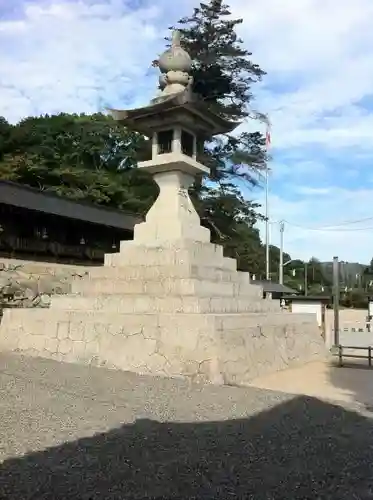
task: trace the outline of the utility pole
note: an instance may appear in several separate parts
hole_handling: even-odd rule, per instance
[[[308,264],[309,263],[305,262],[304,267],[304,286],[305,296],[309,295],[308,294]]]
[[[337,346],[339,345],[339,303],[340,299],[339,280],[339,264],[338,257],[333,257],[333,298],[334,320],[334,345]]]
[[[282,286],[283,282],[283,273],[284,269],[283,256],[284,236],[284,221],[280,221],[280,251],[279,270],[279,282]]]

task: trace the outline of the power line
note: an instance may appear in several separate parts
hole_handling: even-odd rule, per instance
[[[346,232],[363,231],[372,230],[373,228],[373,226],[368,226],[370,227],[358,228],[342,228],[332,229],[334,228],[326,229],[316,229],[316,231],[323,232]]]
[[[373,217],[368,217],[360,219],[347,221],[340,223],[327,226],[325,227],[336,227],[341,226],[358,223],[363,222],[370,220],[373,220]]]
[[[310,227],[296,224],[288,222],[289,221],[284,220],[286,223],[294,227],[295,227],[312,231],[323,232],[345,232],[364,231],[372,229],[373,229],[373,226],[366,227],[362,228],[345,228],[340,225],[341,226],[335,228],[331,226],[322,226],[317,228],[315,227]]]
[[[341,232],[348,231],[362,231],[366,230],[373,229],[373,226],[366,227],[360,228],[343,228],[343,226],[369,221],[373,220],[373,217],[369,217],[360,219],[347,221],[341,223],[326,225],[324,226],[312,227],[294,223],[284,220],[288,225],[312,231],[332,231],[330,232],[337,231]],[[280,221],[273,221],[271,223],[277,223]]]

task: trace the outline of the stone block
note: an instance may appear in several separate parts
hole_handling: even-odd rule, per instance
[[[241,277],[248,273],[239,273],[233,270],[229,270],[216,267],[186,263],[176,264],[168,263],[164,265],[153,265],[144,263],[136,265],[117,267],[105,266],[95,267],[91,268],[88,274],[82,278],[82,281],[89,279],[112,279],[125,281],[130,280],[158,281],[164,278],[192,278],[219,282],[230,281],[236,283],[248,283],[248,275],[245,280]],[[78,283],[81,280],[74,280]],[[73,287],[76,286],[74,281]],[[259,291],[261,287],[257,287]]]
[[[203,265],[207,267],[215,267],[235,271],[236,269],[236,260],[224,257],[222,247],[210,243],[192,242],[182,242],[178,245],[174,243],[168,247],[146,247],[138,245],[132,241],[121,242],[121,248],[120,252],[105,256],[105,266],[112,267],[121,267],[135,265],[135,266],[147,264],[151,266],[181,265],[185,264],[194,265]]]
[[[85,333],[86,325],[84,322],[71,322],[70,325],[68,332],[68,337],[73,341],[83,341],[85,337]]]
[[[89,356],[87,359],[86,350],[86,342],[82,340],[76,340],[71,342],[71,349],[66,355],[66,359],[69,361],[74,363],[89,364],[91,359]]]
[[[153,279],[149,280],[143,277],[135,279],[126,279],[115,277],[104,277],[84,278],[72,284],[72,290],[73,294],[55,298],[53,308],[57,304],[61,304],[62,307],[68,307],[67,304],[68,297],[75,297],[76,294],[84,296],[103,295],[138,295],[142,294],[150,296],[168,296],[172,295],[183,296],[194,295],[198,297],[212,297],[218,292],[220,297],[234,297],[238,300],[254,300],[262,302],[262,289],[256,285],[253,285],[221,279],[212,280],[189,277],[180,278],[170,277],[169,278],[166,273],[157,280]]]
[[[58,351],[58,342],[59,342],[57,338],[46,338],[45,345],[44,349],[50,354],[57,353]]]
[[[84,340],[88,343],[97,341],[100,336],[105,335],[107,334],[108,330],[108,324],[103,322],[95,322],[90,324],[85,328],[84,335]]]
[[[151,356],[156,352],[156,339],[146,338],[140,332],[129,336],[123,335],[106,335],[99,338],[99,349],[98,356],[99,360],[102,365],[119,369],[123,369],[127,371],[138,371],[137,369],[143,365],[146,365]]]
[[[164,294],[157,296],[145,294],[105,294],[84,296],[71,294],[66,296],[53,298],[51,305],[51,309],[55,309],[69,311],[75,311],[82,310],[89,311],[104,310],[109,312],[125,314],[136,313],[134,314],[149,313],[170,313],[174,312],[187,313],[243,313],[247,312],[258,313],[266,312],[267,313],[280,311],[280,305],[274,301],[257,300],[253,301],[248,298],[237,298],[233,296],[226,296],[210,297],[202,295],[182,294]]]
[[[66,338],[59,340],[57,352],[64,355],[68,354],[72,351],[72,347],[73,341],[72,342],[69,338]]]
[[[57,339],[61,341],[61,340],[65,340],[69,338],[70,330],[70,324],[69,322],[61,321],[57,323]]]

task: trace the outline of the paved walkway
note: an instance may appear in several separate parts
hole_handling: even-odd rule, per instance
[[[370,415],[315,399],[257,388],[190,386],[183,381],[142,377],[126,373],[61,364],[50,361],[0,355],[0,462],[0,500],[135,499],[212,499],[243,498],[259,500],[333,499],[337,500],[372,499],[373,455],[373,429]]]
[[[289,393],[306,395],[325,400],[332,400],[347,403],[358,404],[373,408],[373,369],[367,366],[367,361],[354,361],[347,366],[339,367],[334,364],[326,362],[316,362],[307,364],[298,368],[290,369],[279,372],[256,379],[251,382],[251,386],[259,388]]]

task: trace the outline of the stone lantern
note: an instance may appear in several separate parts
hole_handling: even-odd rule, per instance
[[[147,105],[133,110],[112,110],[113,116],[127,127],[148,137],[153,145],[151,159],[139,163],[137,167],[151,173],[159,187],[159,195],[146,216],[146,221],[135,226],[134,240],[121,242],[119,252],[105,255],[105,266],[89,269],[89,275],[72,283],[72,293],[52,298],[50,309],[5,309],[1,324],[0,349],[77,363],[91,364],[149,375],[181,377],[197,381],[243,385],[250,383],[252,378],[308,361],[324,358],[326,351],[316,320],[309,314],[296,314],[283,311],[275,300],[263,300],[263,287],[250,282],[250,274],[237,271],[236,260],[223,255],[223,247],[210,242],[210,231],[201,226],[199,217],[189,197],[188,190],[196,176],[209,174],[209,169],[198,160],[205,139],[233,130],[237,124],[230,122],[215,114],[192,92],[191,59],[181,46],[179,34],[175,32],[169,49],[159,58],[160,78],[160,94]]]
[[[155,203],[146,216],[146,222],[135,227],[135,242],[158,245],[162,242],[185,239],[206,242],[210,241],[210,232],[200,225],[200,220],[189,197],[188,190],[197,175],[209,175],[209,169],[197,160],[203,148],[204,141],[215,135],[232,131],[238,124],[224,119],[209,110],[205,103],[192,92],[193,79],[190,75],[192,64],[189,54],[181,47],[179,33],[175,31],[172,38],[172,45],[159,57],[158,64],[161,72],[160,81],[160,94],[145,107],[132,110],[111,110],[112,116],[127,127],[151,138],[152,148],[151,160],[139,162],[138,167],[151,173],[159,188],[159,195]]]

